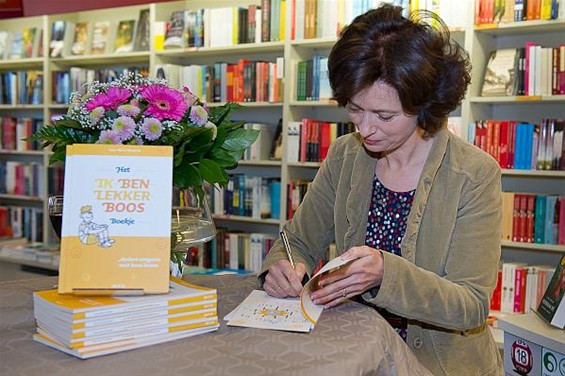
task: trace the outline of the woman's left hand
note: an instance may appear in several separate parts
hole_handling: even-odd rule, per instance
[[[314,303],[323,305],[326,309],[337,305],[348,298],[361,294],[381,284],[384,270],[383,263],[383,258],[381,251],[365,246],[358,246],[351,248],[340,256],[343,260],[353,259],[353,261],[335,271],[321,277],[319,283],[320,288],[312,293],[311,297]]]

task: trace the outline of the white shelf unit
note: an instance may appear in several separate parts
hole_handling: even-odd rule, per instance
[[[284,97],[282,103],[244,103],[245,108],[237,114],[237,118],[248,121],[266,123],[276,127],[279,118],[283,118],[283,135],[289,122],[306,118],[336,121],[348,121],[347,115],[332,100],[300,101],[295,100],[296,76],[296,63],[318,54],[328,55],[337,38],[290,40],[292,14],[289,6],[286,11],[286,38],[282,41],[229,46],[154,50],[155,22],[168,21],[174,10],[242,6],[261,4],[261,0],[217,0],[213,2],[200,0],[184,0],[123,7],[0,21],[0,29],[17,31],[25,26],[34,25],[43,28],[44,57],[38,58],[0,61],[0,71],[32,69],[43,69],[44,81],[43,105],[0,105],[0,115],[37,116],[47,120],[53,115],[66,112],[68,106],[52,102],[52,72],[78,67],[93,68],[138,65],[148,65],[151,75],[155,75],[155,66],[167,63],[184,65],[213,63],[217,61],[235,62],[240,58],[272,60],[283,55],[285,61]],[[502,118],[520,119],[535,122],[546,116],[565,118],[565,96],[480,98],[480,87],[489,52],[498,48],[523,46],[525,40],[534,40],[543,45],[556,45],[563,42],[565,21],[530,21],[475,28],[473,11],[468,11],[466,26],[452,30],[452,37],[469,51],[473,62],[472,84],[466,98],[453,115],[462,117],[463,135],[467,133],[466,124],[479,119]],[[107,20],[116,22],[128,18],[137,19],[140,9],[150,10],[151,48],[148,52],[114,53],[92,56],[69,56],[61,58],[48,58],[48,50],[52,21],[63,20],[73,22]],[[290,179],[312,179],[320,164],[316,162],[289,163],[284,157],[282,161],[241,162],[236,172],[267,177],[281,177],[281,219],[257,220],[236,216],[216,216],[217,223],[241,231],[261,231],[276,234],[285,222],[287,195],[285,188]],[[551,172],[504,170],[503,175],[503,189],[565,195],[565,171]],[[550,261],[556,260],[565,249],[561,246],[551,246],[516,243],[503,243],[505,257],[537,259],[541,254]],[[39,198],[14,197],[0,194],[0,205],[38,205],[44,208],[44,233],[48,235],[50,226],[47,214],[47,193]],[[0,160],[35,160],[47,165],[48,152],[19,153],[0,149]],[[469,10],[474,9],[474,0],[467,0]],[[283,156],[286,156],[286,138],[283,138]]]
[[[565,95],[547,96],[480,97],[482,80],[490,52],[499,49],[524,47],[526,41],[533,41],[547,47],[554,47],[565,42],[565,20],[550,20],[548,21],[528,21],[476,27],[471,35],[466,38],[466,46],[472,58],[472,84],[464,105],[463,124],[468,124],[477,120],[500,119],[521,120],[538,124],[544,117],[565,119]],[[565,171],[545,171],[503,170],[503,190],[521,193],[531,193],[565,195]],[[506,261],[520,261],[534,264],[545,263],[556,266],[561,254],[565,253],[565,246],[508,242],[503,242],[502,258]]]

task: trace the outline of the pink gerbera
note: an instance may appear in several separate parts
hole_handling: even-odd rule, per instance
[[[153,85],[144,89],[141,97],[149,103],[144,114],[152,116],[160,120],[168,119],[176,121],[180,121],[188,107],[181,93],[164,85]]]
[[[85,108],[90,111],[97,107],[102,107],[106,110],[115,110],[118,106],[127,102],[132,93],[129,89],[114,87],[110,87],[106,93],[100,93],[96,95],[92,98],[86,103]]]

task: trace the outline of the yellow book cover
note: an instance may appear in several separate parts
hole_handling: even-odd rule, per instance
[[[142,337],[115,341],[110,343],[105,343],[75,348],[69,347],[50,337],[48,333],[38,333],[33,336],[34,340],[61,351],[79,358],[85,359],[125,351],[184,338],[211,332],[218,329],[219,325],[217,322],[215,325],[192,328],[188,328],[181,331],[167,331],[163,333],[150,334]]]
[[[169,277],[172,177],[172,146],[111,145],[97,144],[76,144],[68,146],[65,167],[65,181],[58,292],[64,294],[136,295],[166,293],[169,289]]]

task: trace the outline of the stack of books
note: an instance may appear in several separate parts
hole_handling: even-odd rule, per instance
[[[194,285],[180,279],[171,277],[169,294],[121,297],[60,295],[56,289],[34,292],[34,314],[37,325],[37,332],[34,336],[34,340],[79,358],[84,359],[123,351],[215,331],[219,326],[217,314],[217,293],[215,289]]]

